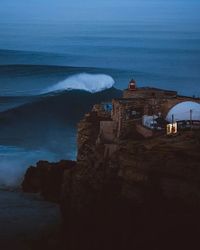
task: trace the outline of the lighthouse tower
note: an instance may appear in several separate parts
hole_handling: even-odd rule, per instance
[[[129,83],[128,89],[131,91],[135,91],[136,89],[136,82],[133,78]]]
[[[129,82],[128,87],[128,88],[123,91],[123,98],[135,98],[139,95],[138,94],[139,89],[137,88],[136,81],[133,79]]]

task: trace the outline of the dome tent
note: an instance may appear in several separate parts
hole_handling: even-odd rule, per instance
[[[191,119],[191,117],[193,121],[200,121],[200,104],[199,104],[195,102],[189,101],[184,101],[186,102],[182,102],[176,105],[172,108],[171,108],[166,117],[167,122],[172,123],[172,116],[174,116],[174,122],[182,121],[186,121]]]

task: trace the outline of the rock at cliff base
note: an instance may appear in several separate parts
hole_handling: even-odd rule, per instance
[[[35,167],[32,166],[28,168],[23,181],[22,184],[22,188],[24,192],[33,193],[40,193],[46,200],[50,201],[59,202],[60,198],[61,190],[63,175],[65,171],[66,170],[70,169],[76,166],[76,162],[72,161],[64,161],[64,160],[57,163],[50,163],[46,161],[39,161]]]

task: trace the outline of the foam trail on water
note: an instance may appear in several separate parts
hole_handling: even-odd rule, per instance
[[[93,93],[102,91],[103,90],[110,88],[115,84],[114,80],[111,76],[103,74],[95,74],[82,73],[74,75],[73,75],[67,78],[67,79],[56,84],[43,90],[42,94],[46,93],[59,91],[76,89],[83,90]]]

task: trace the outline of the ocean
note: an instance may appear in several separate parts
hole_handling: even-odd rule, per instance
[[[127,87],[128,81],[132,78],[136,79],[139,86],[148,86],[176,90],[183,95],[200,96],[200,27],[195,23],[176,19],[172,21],[164,22],[149,22],[145,21],[125,22],[63,22],[48,23],[0,22],[0,185],[5,186],[19,185],[28,166],[34,164],[40,159],[52,161],[58,161],[62,159],[76,159],[76,132],[78,120],[91,108],[93,104],[114,97],[118,97],[121,93],[111,88],[122,89]]]
[[[46,235],[57,230],[58,232],[61,222],[59,205],[52,203],[43,201],[38,195],[30,194],[24,194],[19,192],[13,191],[0,190],[0,198],[1,202],[0,207],[0,221],[1,225],[0,230],[0,239],[1,249],[11,250],[14,249],[19,249],[23,250],[32,249],[32,245],[40,239]]]

